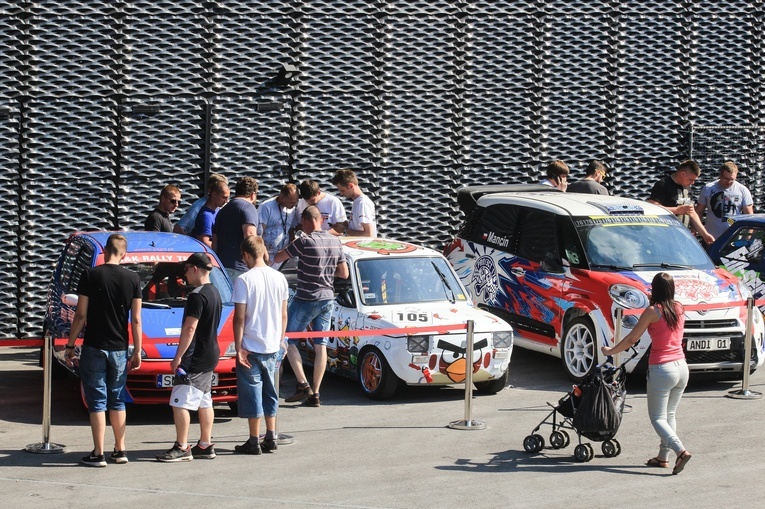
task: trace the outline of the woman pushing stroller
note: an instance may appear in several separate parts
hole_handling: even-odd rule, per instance
[[[649,306],[643,311],[636,326],[617,344],[612,347],[602,347],[602,354],[610,356],[628,349],[636,343],[647,329],[652,342],[649,357],[647,381],[647,399],[648,411],[652,425],[661,440],[659,452],[657,456],[648,460],[646,465],[664,468],[669,468],[670,449],[677,454],[672,474],[678,474],[683,470],[691,457],[676,434],[676,411],[689,379],[689,372],[682,346],[683,333],[685,320],[683,306],[674,300],[675,290],[674,280],[670,274],[661,271],[653,279]]]

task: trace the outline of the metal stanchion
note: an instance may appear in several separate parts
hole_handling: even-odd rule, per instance
[[[620,342],[622,338],[622,332],[623,310],[622,308],[617,308],[615,312],[614,325],[614,345]],[[621,353],[618,353],[613,356],[613,363],[615,367],[621,365]],[[631,405],[625,403],[623,406],[623,413],[629,413],[633,410]]]
[[[725,396],[736,399],[758,399],[762,398],[762,393],[749,390],[749,381],[751,357],[753,320],[754,304],[754,299],[750,296],[747,300],[747,312],[744,355],[742,366],[743,371],[742,390],[731,391]]]
[[[473,369],[474,325],[474,321],[468,319],[466,336],[467,340],[466,349],[465,410],[464,420],[450,422],[448,426],[453,429],[468,430],[481,430],[486,428],[485,422],[472,420],[472,397],[473,385],[472,381]]]
[[[43,428],[43,442],[39,443],[28,444],[25,448],[26,451],[34,453],[60,453],[65,452],[65,445],[61,444],[50,443],[51,405],[52,375],[51,375],[53,358],[52,353],[52,348],[53,336],[47,333],[43,340],[43,420],[42,424]]]

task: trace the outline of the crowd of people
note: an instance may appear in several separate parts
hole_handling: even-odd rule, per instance
[[[664,175],[653,185],[648,202],[661,206],[675,215],[708,245],[725,231],[735,216],[753,213],[753,201],[750,191],[737,180],[739,169],[733,161],[724,161],[719,170],[718,179],[705,185],[699,193],[697,202],[694,206],[690,188],[701,176],[701,167],[694,161],[689,159],[681,162],[672,173]],[[608,189],[601,184],[607,176],[607,167],[602,161],[592,160],[586,169],[584,178],[569,185],[570,168],[564,161],[556,160],[548,164],[545,170],[545,177],[539,183],[566,192],[608,195]]]
[[[310,324],[313,331],[329,331],[334,279],[349,277],[339,235],[374,237],[377,233],[375,206],[359,185],[358,178],[352,170],[338,170],[331,180],[340,195],[352,202],[349,216],[340,198],[322,191],[315,180],[284,184],[278,195],[256,207],[258,183],[247,176],[236,181],[233,200],[227,177],[213,173],[206,182],[205,195],[194,202],[174,226],[170,218],[181,203],[181,190],[169,184],[160,191],[159,202],[146,218],[145,230],[189,234],[213,249],[234,283],[234,330],[239,417],[247,419],[249,439],[234,449],[238,453],[256,455],[277,450],[276,417],[280,400],[274,376],[285,351],[297,380],[296,392],[284,400],[312,407],[321,406],[320,389],[326,366],[327,337],[314,339],[315,360],[311,383],[306,377],[296,339],[286,340],[286,333],[305,331]],[[112,234],[105,245],[104,264],[84,271],[77,288],[78,300],[65,355],[68,362],[73,362],[75,341],[87,323],[79,364],[85,398],[89,409],[94,448],[81,462],[90,466],[105,467],[104,442],[107,410],[116,442],[110,460],[127,464],[125,404],[122,395],[128,372],[141,366],[141,288],[137,274],[119,265],[127,251],[127,241],[122,234]],[[217,338],[222,309],[221,295],[209,279],[213,266],[207,255],[195,252],[184,263],[184,276],[192,289],[186,301],[177,351],[170,367],[176,374],[170,399],[177,436],[171,448],[156,458],[164,463],[216,458],[212,435],[214,416],[211,394],[212,377],[220,355]],[[654,344],[649,360],[648,404],[652,422],[662,441],[658,455],[647,462],[649,466],[668,467],[670,450],[677,454],[673,473],[681,472],[691,457],[675,433],[675,413],[689,376],[679,341],[682,337],[683,307],[675,302],[672,277],[662,272],[654,278],[651,302],[632,331],[616,346],[602,349],[605,356],[625,350],[648,329]],[[654,184],[649,200],[671,211],[708,244],[723,232],[732,216],[752,212],[752,194],[736,180],[739,168],[730,160],[721,166],[718,180],[704,186],[694,207],[689,190],[700,174],[700,166],[689,159]],[[603,183],[608,170],[602,161],[591,161],[582,180],[569,184],[570,167],[558,159],[549,164],[542,184],[564,191],[608,195]],[[297,294],[288,307],[288,288],[285,276],[270,265],[297,257]],[[201,434],[195,446],[188,441],[191,410],[197,412]],[[128,326],[132,328],[134,352],[128,359]],[[260,438],[261,421],[265,421],[265,436]]]

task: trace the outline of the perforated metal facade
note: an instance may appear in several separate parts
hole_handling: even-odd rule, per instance
[[[39,336],[47,283],[58,249],[71,231],[93,228],[139,228],[165,183],[180,185],[185,205],[201,194],[206,172],[219,171],[234,179],[247,174],[259,179],[261,200],[274,195],[284,181],[315,178],[329,191],[335,169],[353,167],[378,208],[380,233],[440,247],[460,221],[454,191],[462,185],[536,181],[546,161],[565,159],[578,177],[590,158],[604,159],[611,166],[609,186],[615,194],[646,198],[652,182],[692,152],[699,156],[704,173],[698,185],[713,178],[720,157],[738,160],[742,180],[755,192],[757,210],[762,210],[764,140],[758,128],[703,130],[703,126],[763,125],[763,0],[680,1],[408,0],[243,1],[127,0],[0,0],[0,182],[0,219],[5,232],[0,244],[0,337]],[[269,81],[286,62],[298,66],[301,76],[287,88],[274,88]],[[731,136],[720,155],[709,136]]]

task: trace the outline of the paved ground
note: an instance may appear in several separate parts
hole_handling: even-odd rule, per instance
[[[4,507],[21,508],[126,506],[131,507],[251,507],[255,504],[272,508],[357,507],[377,508],[536,507],[594,508],[599,507],[757,507],[765,468],[760,447],[765,437],[763,400],[744,401],[723,397],[729,390],[741,387],[730,383],[695,383],[684,399],[680,411],[681,436],[694,457],[682,474],[674,477],[666,470],[642,466],[655,452],[657,441],[646,416],[644,383],[635,377],[628,382],[630,406],[618,435],[623,451],[617,458],[604,458],[595,442],[596,458],[585,464],[573,460],[573,447],[530,455],[523,451],[522,440],[547,415],[546,401],[556,401],[570,388],[556,359],[517,349],[513,356],[511,386],[495,396],[477,396],[473,401],[473,419],[486,422],[486,430],[458,431],[447,427],[449,422],[464,419],[464,389],[458,388],[408,390],[392,402],[378,403],[365,400],[352,383],[328,376],[321,408],[283,407],[280,416],[280,431],[293,435],[296,441],[272,454],[255,457],[233,455],[233,447],[246,438],[246,424],[225,408],[218,408],[214,432],[219,458],[179,464],[160,464],[152,458],[171,444],[174,436],[170,407],[129,408],[128,440],[130,464],[97,469],[80,466],[77,461],[92,448],[87,418],[80,405],[76,380],[68,379],[54,385],[51,441],[67,445],[64,454],[42,455],[23,452],[25,446],[42,440],[42,374],[35,349],[1,348],[0,353],[0,488]],[[750,389],[765,392],[765,376],[760,372],[752,376]],[[291,389],[293,381],[285,377],[284,393]]]

